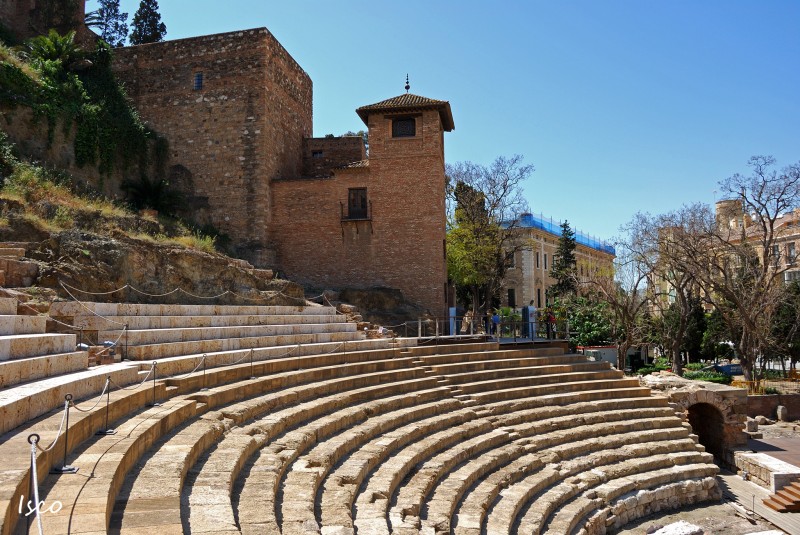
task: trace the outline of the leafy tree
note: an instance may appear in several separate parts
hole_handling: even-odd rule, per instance
[[[120,13],[120,9],[119,0],[98,0],[100,6],[97,10],[87,13],[85,20],[86,26],[97,28],[100,32],[100,37],[113,47],[123,47],[128,36],[128,27],[127,23],[128,13]]]
[[[570,227],[568,221],[565,220],[561,225],[561,234],[553,260],[551,275],[557,282],[547,290],[548,296],[563,299],[575,294],[577,289],[576,274],[576,260],[575,256],[576,242],[574,231]]]
[[[704,297],[720,314],[733,338],[747,380],[757,380],[755,366],[758,356],[770,349],[774,314],[781,303],[784,290],[783,274],[787,269],[772,252],[778,248],[781,230],[777,220],[800,205],[800,161],[779,171],[774,169],[775,159],[767,156],[753,156],[748,163],[752,171],[748,176],[737,174],[719,183],[721,190],[738,213],[733,221],[717,219],[707,208],[703,213],[704,229],[679,241],[679,246],[683,251],[684,269],[690,271],[702,289]]]
[[[579,346],[603,345],[609,343],[612,339],[612,327],[607,303],[593,297],[584,297],[580,296],[571,300],[568,310],[568,316],[572,342]]]
[[[523,165],[521,156],[499,157],[488,167],[464,161],[447,167],[447,187],[448,215],[447,252],[448,276],[455,285],[459,296],[470,295],[469,306],[475,311],[486,311],[492,307],[497,299],[504,276],[516,251],[522,248],[522,244],[513,243],[513,228],[518,225],[518,214],[526,211],[527,204],[522,194],[521,185],[533,171],[533,165]]]
[[[703,335],[706,329],[706,315],[701,300],[698,296],[694,295],[690,297],[690,310],[683,338],[682,351],[687,355],[687,363],[700,361],[702,349]]]
[[[617,343],[617,366],[620,370],[625,368],[627,353],[629,349],[647,342],[651,339],[651,323],[648,313],[651,299],[645,290],[650,272],[647,264],[628,239],[620,241],[616,244],[617,256],[614,263],[614,273],[606,273],[602,271],[591,271],[581,284],[597,295],[599,299],[606,303],[611,325],[611,340]]]
[[[166,34],[166,25],[161,21],[161,17],[158,11],[159,6],[157,0],[141,0],[139,7],[134,15],[132,23],[132,30],[130,36],[130,41],[131,45],[136,45],[163,41]]]

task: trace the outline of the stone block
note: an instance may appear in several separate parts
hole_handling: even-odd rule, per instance
[[[786,406],[780,405],[776,407],[776,416],[779,421],[789,421],[789,419],[788,410]]]

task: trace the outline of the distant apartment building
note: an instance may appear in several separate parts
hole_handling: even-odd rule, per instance
[[[785,282],[800,281],[800,262],[797,257],[800,250],[800,209],[796,209],[777,218],[775,222],[774,231],[775,240],[771,247],[770,258],[774,268],[781,271]],[[760,253],[762,248],[758,245],[762,237],[761,228],[753,223],[749,215],[743,212],[741,200],[723,200],[716,203],[715,208],[717,224],[721,230],[728,230],[730,234],[730,241],[734,243],[741,241],[743,235],[748,242],[753,244]]]
[[[561,222],[528,213],[523,213],[513,230],[514,236],[513,243],[519,247],[506,274],[501,297],[501,305],[513,308],[530,305],[540,308],[547,305],[547,289],[556,282],[551,275],[553,261],[561,234]],[[575,255],[578,278],[586,279],[596,268],[611,274],[615,255],[614,247],[583,232],[575,231],[576,245]]]

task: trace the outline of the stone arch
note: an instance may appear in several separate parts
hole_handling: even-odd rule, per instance
[[[705,447],[706,451],[714,455],[715,459],[723,459],[724,455],[724,419],[720,410],[712,404],[706,403],[697,403],[688,407],[688,419],[693,431],[698,437],[699,442]]]
[[[673,403],[673,407],[682,412],[693,426],[693,433],[697,434],[701,442],[718,461],[730,466],[734,465],[734,452],[739,446],[746,445],[747,437],[743,430],[747,409],[747,390],[711,383],[703,383],[702,387],[694,384],[685,387],[667,391],[669,401]],[[713,431],[710,423],[703,421],[703,415],[714,420]],[[705,405],[708,407],[691,408],[697,405]],[[702,441],[711,441],[710,446]],[[702,430],[704,434],[697,432]]]

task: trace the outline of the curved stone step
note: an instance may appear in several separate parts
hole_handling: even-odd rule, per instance
[[[54,354],[74,352],[76,348],[76,336],[69,334],[38,333],[34,334],[4,335],[0,337],[0,361],[5,361]]]
[[[307,453],[299,458],[285,477],[283,494],[311,503],[315,502],[321,485],[329,473],[342,458],[375,437],[412,422],[435,416],[463,406],[456,400],[445,398],[449,390],[441,388],[429,391],[423,398],[424,391],[415,394],[417,404],[382,414],[372,415],[364,422],[340,433],[316,445]],[[321,521],[315,515],[302,511],[307,514],[296,515],[293,519],[307,526],[312,522]],[[420,403],[433,397],[432,393],[436,395],[435,401]],[[409,395],[399,398],[407,403]],[[282,515],[285,522],[288,516]],[[251,485],[245,488],[254,489]]]
[[[68,457],[68,463],[80,470],[75,474],[49,475],[41,486],[40,495],[45,502],[57,500],[66,505],[59,511],[43,516],[45,531],[49,534],[95,532],[106,532],[117,495],[126,474],[155,440],[180,423],[197,415],[198,404],[192,400],[166,400],[162,406],[151,408],[135,415],[118,425],[116,435],[95,437],[86,444],[73,456]],[[31,526],[31,533],[37,532],[35,526]]]
[[[511,386],[515,381],[502,381],[495,385],[496,389],[481,392],[480,388],[492,387],[493,382],[458,385],[461,390],[468,389],[463,397],[471,399],[482,405],[503,401],[507,401],[521,398],[535,398],[552,394],[559,394],[565,392],[586,392],[590,396],[589,392],[618,390],[624,388],[641,390],[643,396],[650,396],[651,392],[649,388],[640,387],[637,378],[625,379],[602,379],[600,373],[605,374],[614,372],[601,372],[590,376],[587,380],[566,382],[557,382],[557,377],[533,378],[522,380],[516,380],[516,385],[527,382],[526,386]],[[491,406],[486,408],[491,411]],[[614,397],[614,393],[608,395]],[[538,403],[534,399],[532,403]]]
[[[36,334],[44,334],[46,329],[46,322],[47,318],[44,316],[38,316],[16,315],[16,309],[13,315],[0,315],[0,336],[11,335]]]
[[[57,301],[52,303],[49,315],[63,317],[96,316],[122,317],[133,316],[209,316],[232,315],[280,315],[299,314],[308,315],[312,314],[329,315],[337,314],[335,308],[326,306],[237,305],[206,305],[160,304],[116,303],[101,303],[85,301]]]
[[[48,355],[0,362],[0,389],[6,388],[35,380],[63,375],[87,369],[89,363],[88,352],[84,351]]]
[[[719,500],[723,497],[715,476],[719,470],[715,465],[707,463],[698,463],[689,465],[679,465],[642,474],[638,474],[605,483],[594,489],[595,503],[609,504],[587,518],[576,517],[576,523],[582,523],[592,532],[609,529],[616,530],[631,521],[662,509],[676,509],[703,501]]]
[[[630,476],[654,471],[674,466],[698,463],[708,463],[712,460],[697,451],[678,450],[687,445],[665,442],[622,447],[615,451],[597,452],[561,465],[562,482],[539,494],[520,520],[519,530],[532,533],[548,533],[552,535],[569,532],[575,527],[578,520],[589,512],[588,505],[597,506],[595,500],[579,501],[576,505],[573,499],[582,492],[592,496],[591,489],[603,483]],[[564,507],[567,503],[573,507]]]
[[[342,322],[320,323],[309,323],[258,325],[188,327],[134,330],[119,330],[99,331],[98,340],[124,340],[131,349],[136,346],[208,340],[287,336],[307,334],[342,333],[352,333],[357,331],[357,325],[349,322]]]
[[[129,330],[167,329],[184,328],[219,327],[273,325],[315,324],[322,323],[342,323],[347,321],[347,317],[339,314],[281,314],[259,315],[195,315],[143,316],[134,315],[128,316],[95,316],[89,315],[77,317],[78,325],[87,330],[117,332],[127,324]]]
[[[355,331],[267,336],[187,341],[133,346],[127,347],[127,358],[134,360],[156,360],[169,357],[256,348],[279,346],[291,346],[299,344],[315,344],[329,342],[355,341],[363,338],[363,333]]]
[[[409,484],[401,491],[393,510],[397,516],[404,518],[404,524],[419,527],[421,513],[427,496],[433,492],[433,496],[427,506],[427,514],[422,515],[429,525],[435,526],[437,530],[450,531],[450,522],[454,509],[466,490],[476,481],[492,470],[498,469],[528,451],[521,440],[517,440],[502,447],[495,446],[491,451],[486,453],[469,443],[460,444],[453,448],[456,452],[448,450],[433,458],[420,469]],[[533,420],[514,427],[502,427],[513,435],[524,437],[556,430],[605,422],[663,416],[670,413],[670,408],[613,410],[607,411],[601,406],[582,404],[586,407],[560,407],[561,410],[549,410],[531,411],[527,417]],[[424,474],[430,474],[425,485],[414,488],[415,480]],[[407,522],[405,516],[417,517]],[[476,453],[480,453],[479,458],[474,458]],[[570,415],[574,411],[578,416]],[[458,463],[460,468],[454,470]],[[472,450],[461,452],[468,448]]]
[[[533,472],[499,492],[496,502],[486,516],[486,533],[509,533],[513,528],[521,509],[536,495],[553,485],[557,484],[563,479],[560,468],[560,463],[569,459],[602,449],[616,449],[629,444],[686,438],[688,434],[683,428],[646,429],[644,422],[638,421],[633,423],[623,422],[600,426],[596,429],[552,433],[548,436],[532,438],[531,450],[539,452],[538,457],[543,464],[539,470]],[[625,432],[618,431],[625,428]]]

